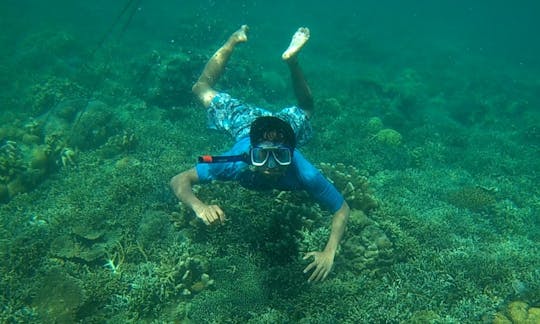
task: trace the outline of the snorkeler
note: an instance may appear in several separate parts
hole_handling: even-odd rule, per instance
[[[207,63],[202,73],[192,89],[200,101],[207,110],[209,122],[212,128],[226,131],[235,139],[235,143],[229,151],[219,156],[201,156],[196,166],[173,177],[170,184],[176,196],[186,205],[190,207],[205,224],[222,224],[228,219],[220,206],[205,204],[194,195],[192,188],[194,184],[207,183],[213,180],[234,181],[245,187],[255,190],[305,190],[323,207],[333,213],[331,233],[324,250],[308,252],[303,259],[314,259],[304,270],[304,274],[313,270],[307,281],[316,281],[325,280],[332,268],[337,248],[344,233],[350,210],[343,197],[329,181],[309,162],[302,155],[296,148],[306,143],[311,136],[312,130],[309,120],[313,113],[313,98],[298,61],[298,54],[310,37],[309,29],[302,27],[296,31],[288,47],[281,56],[289,68],[298,105],[286,108],[276,113],[246,104],[228,94],[217,91],[213,88],[221,75],[233,51],[238,44],[247,41],[248,26],[243,25],[217,50]]]

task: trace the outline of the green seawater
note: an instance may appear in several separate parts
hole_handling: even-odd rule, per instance
[[[102,1],[5,1],[0,2],[0,314],[1,323],[123,323],[128,321],[170,323],[492,323],[495,317],[536,322],[540,305],[540,91],[540,45],[538,39],[540,3],[533,1],[333,1]],[[194,166],[199,155],[225,152],[235,143],[224,133],[207,128],[206,112],[192,95],[191,88],[214,51],[242,24],[249,24],[248,41],[235,50],[216,88],[248,103],[274,111],[296,104],[288,70],[280,56],[298,27],[308,26],[312,35],[298,57],[314,96],[313,139],[299,150],[344,194],[353,210],[331,273],[323,283],[307,283],[305,252],[323,249],[329,234],[332,216],[304,192],[250,191],[234,183],[218,182],[197,186],[197,194],[203,202],[220,205],[230,220],[223,226],[205,227],[173,194],[168,185],[172,176]]]

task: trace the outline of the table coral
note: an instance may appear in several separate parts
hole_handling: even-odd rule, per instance
[[[455,206],[459,208],[465,208],[470,210],[474,212],[478,212],[483,211],[494,205],[496,201],[494,193],[496,193],[494,189],[477,186],[467,186],[450,192],[447,197],[448,202]]]
[[[86,297],[85,293],[78,280],[64,272],[64,270],[59,268],[52,268],[46,275],[41,282],[41,287],[37,292],[32,301],[32,305],[38,310],[41,321],[55,323],[71,323],[76,322],[77,314],[78,309],[82,306]]]

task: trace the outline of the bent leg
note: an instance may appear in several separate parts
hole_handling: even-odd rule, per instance
[[[192,90],[204,106],[205,107],[209,106],[217,92],[213,88],[213,87],[223,72],[226,64],[235,47],[238,43],[247,42],[247,37],[248,25],[242,25],[237,31],[232,34],[222,47],[217,50],[207,63],[197,82],[193,85]]]
[[[309,29],[301,26],[293,36],[289,46],[282,55],[282,59],[287,63],[290,71],[294,92],[298,102],[298,106],[305,112],[308,117],[312,115],[314,106],[311,92],[298,61],[297,56],[300,51],[309,39],[310,35]]]

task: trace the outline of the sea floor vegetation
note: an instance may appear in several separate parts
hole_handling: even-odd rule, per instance
[[[134,52],[108,44],[83,64],[91,50],[67,32],[42,31],[20,40],[19,57],[1,59],[2,85],[13,79],[0,93],[0,323],[142,322],[208,323],[538,323],[540,302],[540,106],[538,82],[524,77],[507,86],[508,75],[479,70],[470,71],[473,60],[435,74],[430,70],[395,61],[392,68],[362,66],[365,73],[334,75],[339,63],[329,72],[305,66],[316,97],[315,138],[301,150],[338,187],[353,209],[331,276],[323,283],[307,283],[303,253],[323,248],[328,236],[331,216],[302,192],[253,192],[231,183],[215,183],[195,188],[202,200],[220,205],[230,219],[224,226],[207,227],[175,199],[167,184],[171,177],[194,164],[199,154],[224,152],[232,143],[224,134],[206,129],[206,116],[188,91],[216,42],[164,47],[158,44]],[[275,109],[291,103],[293,93],[286,92],[287,74],[263,73],[253,49],[236,54],[220,85],[235,96]],[[314,65],[325,58],[306,60]],[[188,35],[190,25],[180,29]]]

